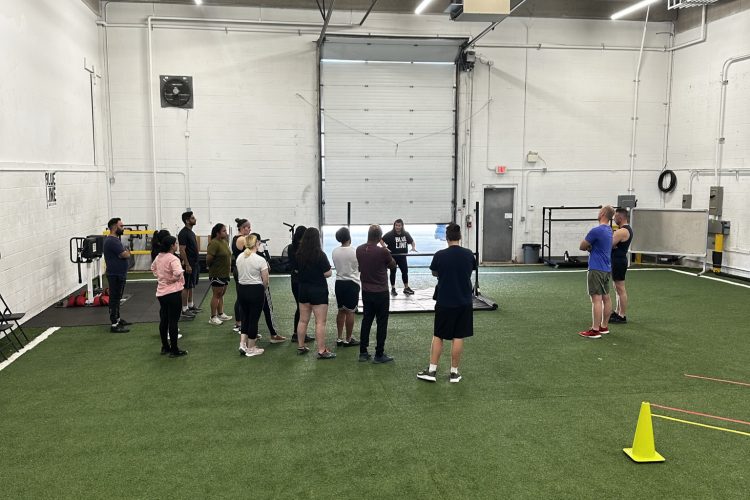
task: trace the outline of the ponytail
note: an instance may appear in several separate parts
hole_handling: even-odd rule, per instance
[[[244,259],[245,258],[249,257],[255,250],[257,243],[257,237],[253,234],[244,237],[245,244],[245,248],[243,252]]]

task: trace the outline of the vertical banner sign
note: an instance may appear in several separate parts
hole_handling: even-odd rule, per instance
[[[45,172],[46,198],[47,208],[55,206],[57,202],[56,197],[56,172]]]

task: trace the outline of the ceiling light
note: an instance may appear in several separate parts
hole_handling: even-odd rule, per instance
[[[419,15],[420,14],[424,11],[427,6],[433,1],[431,0],[423,0],[415,10],[415,14]]]
[[[643,0],[635,4],[622,10],[617,12],[611,16],[611,19],[614,20],[621,18],[655,3],[660,0]]]
[[[203,1],[202,3],[202,0],[195,0],[196,5],[202,5]]]

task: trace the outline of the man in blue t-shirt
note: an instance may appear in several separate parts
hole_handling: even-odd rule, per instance
[[[110,331],[114,333],[125,333],[129,331],[126,326],[131,324],[120,317],[120,302],[124,292],[129,264],[130,251],[124,248],[120,238],[124,232],[123,221],[119,218],[111,218],[108,223],[109,235],[105,238],[102,251],[106,266],[106,272],[109,285],[110,295],[109,309],[111,326]]]
[[[601,334],[609,334],[608,324],[612,309],[611,300],[609,295],[611,276],[611,255],[613,236],[611,224],[611,220],[615,212],[614,208],[610,206],[603,206],[599,212],[598,217],[599,225],[590,231],[580,245],[580,250],[590,252],[587,275],[588,289],[592,305],[592,328],[578,333],[583,337],[594,339],[601,338]]]
[[[430,353],[430,366],[416,375],[418,379],[432,382],[436,381],[437,366],[445,339],[452,341],[451,350],[451,368],[449,378],[450,383],[458,383],[462,377],[458,370],[460,360],[463,350],[463,339],[473,335],[473,291],[471,276],[476,267],[476,258],[470,250],[460,246],[461,234],[460,227],[452,222],[446,229],[446,237],[448,248],[438,251],[433,257],[430,267],[433,275],[437,277],[434,329]]]

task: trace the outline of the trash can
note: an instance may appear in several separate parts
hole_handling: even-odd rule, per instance
[[[524,261],[524,264],[535,264],[539,263],[540,259],[540,253],[541,245],[533,243],[526,243],[522,245]]]

